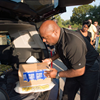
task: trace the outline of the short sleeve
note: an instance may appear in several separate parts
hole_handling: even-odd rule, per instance
[[[67,52],[67,53],[65,53],[66,55],[65,54],[66,57],[69,61],[71,65],[71,66],[73,69],[79,69],[85,66],[86,63],[86,57],[85,56],[86,56],[86,50],[87,50],[86,47],[83,43],[79,42],[79,43],[73,43],[72,46],[70,46],[70,47],[65,49],[64,52]],[[70,45],[71,45],[71,44]]]
[[[97,28],[93,25],[93,31],[96,32],[97,32]]]

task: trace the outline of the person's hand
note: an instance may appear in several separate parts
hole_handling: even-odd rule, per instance
[[[42,60],[42,62],[45,62],[49,65],[52,61],[52,59],[51,58],[47,58],[47,59]]]
[[[45,71],[44,75],[47,77],[52,78],[56,78],[57,72],[58,71],[54,68],[50,68],[50,71]]]
[[[100,35],[97,35],[98,38]]]
[[[92,43],[93,43],[94,46],[96,40],[94,39]]]

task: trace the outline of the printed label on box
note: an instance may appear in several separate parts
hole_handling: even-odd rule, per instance
[[[43,74],[46,73],[44,71],[46,70],[37,70],[39,71],[29,72],[24,72],[23,75],[23,80],[29,82],[31,80],[36,80],[43,79],[43,80],[47,77]]]

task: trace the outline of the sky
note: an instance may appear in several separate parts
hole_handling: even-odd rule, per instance
[[[72,11],[74,8],[75,7],[79,7],[77,6],[69,6],[71,7],[66,7],[66,12],[60,15],[63,20],[69,20],[72,15]],[[96,0],[91,3],[89,4],[92,5],[94,6],[95,4],[96,6],[100,5],[100,0]]]

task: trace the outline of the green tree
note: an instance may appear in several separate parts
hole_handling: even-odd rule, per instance
[[[58,23],[57,23],[59,27],[63,27],[61,17],[59,15],[57,18]]]
[[[70,20],[66,20],[62,22],[62,25],[66,26],[67,25],[71,25],[71,24]]]
[[[61,19],[61,18],[58,14],[52,17],[58,20],[57,21],[58,26],[66,28],[68,28],[68,25],[71,25],[73,29],[75,29],[79,28],[79,25],[77,24],[72,24],[70,20],[65,20]]]
[[[59,14],[58,14],[53,17],[56,19],[57,19],[57,23],[59,27],[63,27],[62,22],[65,20],[61,19],[61,18]]]
[[[98,6],[94,6],[93,9],[92,7],[88,13],[88,17],[85,19],[91,19],[94,23],[94,21],[98,21],[100,25],[100,5]]]
[[[82,24],[83,21],[87,19],[85,18],[90,15],[89,14],[90,9],[94,8],[93,7],[92,5],[82,5],[77,8],[75,7],[72,12],[74,13],[72,13],[71,22],[77,24]]]

